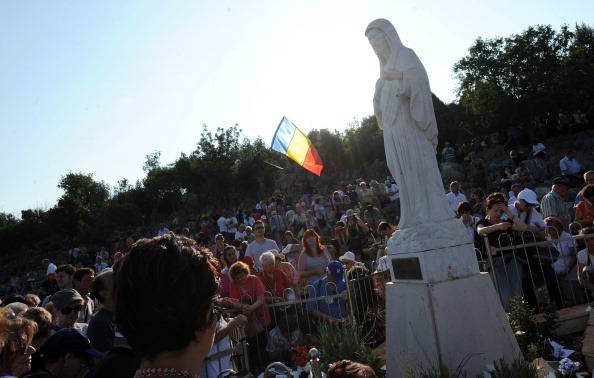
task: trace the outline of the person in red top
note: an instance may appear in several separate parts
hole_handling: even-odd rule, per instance
[[[270,251],[266,251],[260,257],[260,261],[264,270],[258,273],[258,277],[261,281],[266,289],[267,292],[271,293],[274,298],[289,299],[290,291],[286,289],[292,289],[292,282],[283,271],[276,267],[275,255]],[[292,298],[294,299],[294,290]]]
[[[594,185],[591,184],[586,186],[580,191],[579,196],[583,199],[576,205],[576,221],[580,223],[584,227],[590,227],[593,225],[594,217]]]
[[[262,369],[267,365],[266,357],[264,353],[266,344],[267,335],[266,328],[271,324],[271,318],[269,310],[265,305],[265,296],[266,290],[263,284],[259,278],[251,274],[248,265],[239,261],[230,266],[229,273],[231,280],[229,288],[229,299],[222,301],[223,304],[239,310],[248,317],[248,325],[246,329],[248,344],[251,346],[249,359],[251,367],[256,370],[261,367]],[[260,327],[254,326],[253,322],[260,322]],[[253,330],[259,330],[254,335]]]

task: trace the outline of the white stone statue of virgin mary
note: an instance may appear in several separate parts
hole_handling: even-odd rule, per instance
[[[468,243],[468,237],[461,223],[455,217],[448,205],[436,158],[437,139],[438,133],[427,74],[421,62],[413,50],[403,46],[393,25],[385,19],[377,19],[369,24],[365,33],[380,61],[380,76],[377,81],[373,103],[378,125],[383,129],[386,158],[388,167],[396,181],[400,191],[401,213],[399,225],[401,231],[395,234],[392,242],[397,244],[396,250],[389,253],[400,253],[415,252]]]

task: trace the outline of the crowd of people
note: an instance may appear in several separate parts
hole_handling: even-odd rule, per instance
[[[494,274],[504,308],[509,308],[512,297],[521,295],[533,306],[538,307],[536,288],[546,287],[549,299],[560,307],[586,302],[591,285],[589,271],[594,268],[590,261],[590,253],[594,253],[594,240],[587,236],[580,240],[571,240],[572,235],[594,235],[593,223],[594,217],[594,171],[585,171],[575,156],[575,151],[569,149],[559,162],[558,176],[554,177],[549,191],[541,196],[537,194],[540,182],[522,164],[517,167],[511,178],[501,180],[501,190],[485,196],[481,191],[474,191],[469,199],[462,193],[458,182],[452,182],[447,197],[450,205],[467,229],[469,237],[475,244],[479,260],[491,260],[488,267]],[[535,156],[544,154],[544,146],[538,143],[533,149]],[[548,240],[540,247],[533,243]],[[532,243],[532,247],[516,247]],[[515,249],[505,247],[515,245]]]
[[[364,301],[359,290],[348,294],[350,282],[364,276],[379,275],[379,290],[372,289],[372,295],[381,296],[383,283],[390,279],[384,241],[398,231],[399,199],[398,187],[390,176],[384,181],[359,179],[326,195],[309,194],[293,199],[277,196],[255,203],[252,210],[222,210],[218,216],[180,224],[176,217],[146,235],[133,235],[109,248],[72,247],[58,265],[44,258],[40,272],[30,275],[43,277],[35,289],[16,285],[2,300],[0,315],[0,375],[20,377],[111,377],[194,376],[213,377],[239,365],[231,351],[242,334],[248,344],[249,370],[258,374],[270,361],[290,362],[293,347],[315,344],[321,326],[340,327],[350,315],[363,322],[366,314],[352,310]],[[453,212],[465,227],[476,248],[478,261],[493,261],[485,268],[494,274],[505,308],[513,296],[522,295],[532,304],[537,304],[533,271],[543,272],[539,278],[556,304],[583,303],[594,285],[594,239],[586,235],[594,235],[594,171],[586,171],[569,150],[559,163],[559,170],[549,192],[539,197],[537,186],[547,181],[521,163],[497,184],[502,190],[486,195],[476,188],[467,198],[459,182],[451,182],[446,198]],[[497,250],[508,245],[549,239],[551,260],[543,262],[538,254],[518,260],[512,251]],[[307,314],[307,323],[286,308],[288,302]],[[445,146],[444,160],[451,159],[451,146]],[[571,234],[585,234],[584,240],[570,240]],[[345,371],[350,361],[333,364]],[[535,157],[544,150],[535,145]],[[538,263],[539,269],[529,269]]]
[[[249,346],[249,370],[257,374],[270,362],[277,360],[291,363],[292,347],[314,344],[319,323],[339,327],[347,318],[346,281],[351,274],[373,271],[375,258],[364,259],[365,250],[378,238],[394,231],[395,227],[385,222],[378,206],[393,204],[395,191],[379,194],[361,181],[351,195],[362,199],[353,207],[347,193],[335,191],[330,204],[314,197],[310,202],[306,195],[293,209],[286,210],[281,203],[257,204],[254,212],[239,222],[236,215],[217,218],[216,229],[205,223],[195,230],[185,227],[171,232],[165,223],[152,236],[133,241],[132,237],[117,245],[119,250],[113,253],[104,248],[92,252],[83,246],[70,249],[64,256],[65,264],[56,264],[45,258],[41,265],[43,279],[36,292],[15,292],[3,298],[0,323],[1,373],[5,376],[47,377],[152,376],[191,374],[214,377],[233,366],[231,337],[241,329]],[[308,325],[295,314],[271,305],[278,302],[299,304],[307,315]],[[331,366],[347,366],[344,361]]]

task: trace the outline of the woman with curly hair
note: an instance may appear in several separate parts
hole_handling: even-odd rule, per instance
[[[6,319],[0,319],[0,328],[3,328],[0,333],[4,335],[4,343],[1,347],[0,360],[0,376],[18,377],[23,375],[31,370],[31,356],[35,353],[35,349],[31,344],[34,336],[37,331],[37,325],[32,321],[22,317],[18,317],[12,320]],[[0,314],[0,318],[6,316]]]

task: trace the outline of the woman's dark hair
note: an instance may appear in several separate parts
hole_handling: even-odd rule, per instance
[[[491,193],[487,198],[487,203],[486,207],[488,211],[498,204],[502,204],[507,205],[507,201],[504,194],[500,192],[494,192],[496,193]]]
[[[101,292],[106,288],[106,281],[109,275],[114,274],[114,270],[110,268],[107,268],[98,275],[96,277],[92,284],[90,291],[90,295],[92,299],[97,299],[99,303],[104,303],[105,299],[101,296]]]
[[[456,212],[458,217],[465,213],[470,213],[472,212],[472,208],[470,204],[467,202],[463,202],[459,203],[457,208],[457,212]]]
[[[590,184],[588,185],[587,185],[581,190],[579,194],[582,198],[590,200],[591,199],[594,197],[594,185]]]
[[[238,251],[237,250],[235,246],[231,245],[226,245],[223,251],[222,258],[227,266],[230,267],[230,266],[229,262],[227,258],[227,254],[228,250],[233,250],[234,253]]]
[[[154,360],[158,354],[164,351],[177,351],[185,348],[192,341],[197,341],[196,332],[210,328],[215,320],[212,314],[212,301],[218,292],[217,261],[207,249],[199,250],[193,240],[185,237],[170,234],[165,236],[138,240],[131,248],[116,271],[115,282],[116,309],[115,314],[117,326],[139,357]]]

